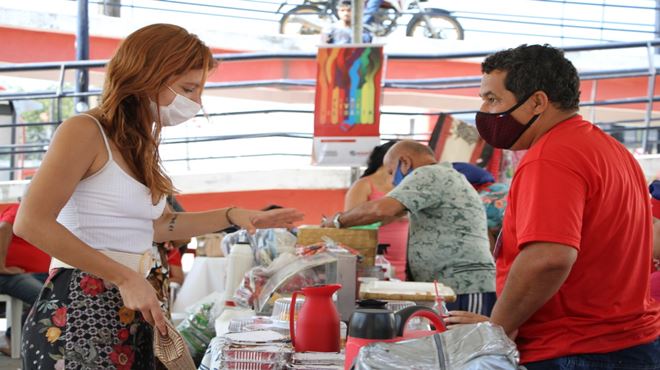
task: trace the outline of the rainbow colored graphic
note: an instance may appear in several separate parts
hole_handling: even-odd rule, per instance
[[[318,49],[317,60],[318,66],[315,105],[315,136],[370,136],[379,135],[379,109],[381,90],[381,78],[384,58],[382,46],[362,46],[352,47],[323,47]]]

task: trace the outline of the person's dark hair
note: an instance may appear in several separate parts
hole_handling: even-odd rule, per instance
[[[390,148],[398,141],[396,140],[392,140],[381,145],[374,147],[367,161],[367,167],[361,177],[369,176],[376,172],[383,164],[384,159],[385,155]]]
[[[579,88],[580,83],[577,70],[569,60],[565,58],[563,51],[548,45],[528,45],[524,44],[515,48],[500,51],[487,57],[482,64],[482,73],[488,74],[495,70],[506,71],[505,88],[512,92],[518,101],[524,99],[536,91],[543,91],[552,103],[560,109],[566,111],[572,111],[578,109],[580,93]]]
[[[352,7],[352,3],[351,0],[341,0],[337,2],[337,8],[341,7],[346,6]]]

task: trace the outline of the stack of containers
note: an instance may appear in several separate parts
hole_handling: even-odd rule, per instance
[[[292,351],[290,346],[287,342],[287,336],[279,332],[268,330],[253,331],[236,333],[229,333],[225,335],[221,356],[221,368],[225,369],[248,370],[277,370],[284,369],[290,360]]]

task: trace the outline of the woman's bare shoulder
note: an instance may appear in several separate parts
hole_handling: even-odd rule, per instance
[[[366,177],[359,178],[359,179],[355,181],[354,186],[365,187],[369,187],[370,185],[370,180],[371,182],[370,176],[364,176]]]
[[[101,132],[99,127],[95,120],[92,116],[85,114],[79,114],[71,117],[65,120],[58,126],[55,137],[59,139],[63,136],[79,142],[82,144],[90,140],[93,140],[101,136]]]
[[[65,120],[57,129],[51,141],[49,148],[50,156],[55,156],[61,160],[72,160],[78,162],[90,163],[97,158],[99,154],[105,152],[105,146],[101,130],[93,118],[87,115],[76,115]]]

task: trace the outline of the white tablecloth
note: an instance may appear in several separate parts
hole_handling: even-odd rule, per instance
[[[183,284],[176,297],[172,310],[174,313],[185,312],[186,308],[196,303],[213,292],[223,293],[225,289],[227,259],[223,257],[196,257],[193,262],[193,266],[186,276]]]

